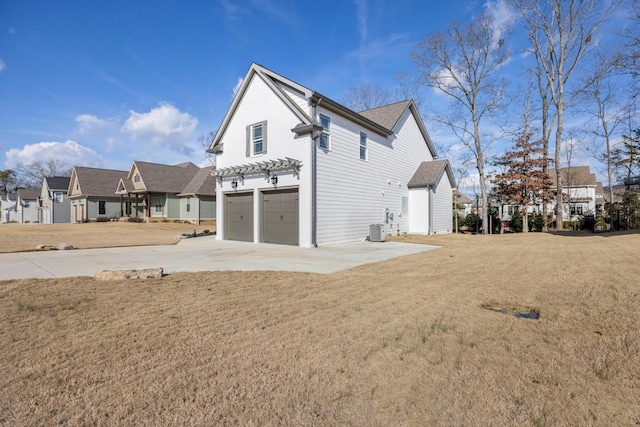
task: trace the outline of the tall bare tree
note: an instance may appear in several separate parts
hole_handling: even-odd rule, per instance
[[[49,160],[36,160],[26,165],[19,165],[17,169],[18,178],[22,185],[31,188],[39,188],[42,184],[43,178],[55,176],[64,177],[70,177],[72,169],[64,161],[57,159],[51,159]]]
[[[606,1],[594,0],[510,0],[522,16],[525,29],[539,68],[547,85],[555,111],[556,120],[555,127],[555,169],[558,189],[558,196],[556,202],[556,229],[563,230],[563,225],[561,189],[562,188],[561,159],[565,110],[568,102],[576,93],[568,94],[568,85],[582,60],[599,28],[611,15],[620,2],[619,0]]]
[[[549,142],[551,138],[551,134],[555,120],[555,115],[551,109],[552,102],[549,81],[547,80],[544,68],[540,63],[536,62],[533,72],[538,90],[539,96],[540,119],[541,127],[542,155],[544,159],[543,172],[548,175],[550,162],[549,149]],[[542,223],[542,232],[548,232],[548,206],[546,202],[542,207],[543,222]]]
[[[592,117],[585,130],[596,139],[593,151],[596,159],[605,163],[607,172],[607,183],[609,190],[610,202],[610,217],[613,217],[614,201],[613,186],[614,160],[612,156],[614,139],[616,135],[616,130],[627,121],[630,114],[630,99],[626,96],[628,92],[622,89],[617,75],[612,73],[615,69],[615,54],[611,55],[603,52],[594,57],[592,71],[587,77],[584,91],[581,97],[585,104],[583,112]],[[604,143],[604,147],[600,144]]]
[[[505,133],[498,135],[489,131],[489,126],[484,126],[486,121],[497,116],[504,106],[505,96],[504,88],[506,84],[498,75],[501,67],[507,61],[509,54],[503,33],[504,28],[498,28],[490,15],[482,14],[465,26],[453,21],[449,30],[429,35],[421,41],[412,53],[412,60],[416,64],[419,74],[418,79],[423,85],[446,95],[450,102],[445,109],[437,112],[428,118],[448,127],[472,154],[478,171],[482,202],[482,232],[487,232],[489,228],[488,217],[488,199],[485,167],[486,163],[486,151],[493,142],[505,136]]]

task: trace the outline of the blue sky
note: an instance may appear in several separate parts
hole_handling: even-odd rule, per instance
[[[200,165],[206,158],[195,138],[218,127],[232,99],[233,89],[254,61],[339,101],[347,89],[362,82],[393,85],[395,73],[410,67],[409,52],[427,32],[444,29],[452,18],[467,19],[483,5],[467,1],[434,2],[420,1],[338,1],[308,2],[292,0],[206,1],[27,1],[3,0],[0,5],[0,168],[14,168],[17,163],[52,156],[76,165],[128,169],[133,159],[173,164],[188,160]]]
[[[189,160],[203,166],[208,160],[196,137],[217,129],[231,101],[234,89],[253,61],[339,101],[350,87],[366,82],[392,88],[396,72],[411,70],[410,52],[427,33],[445,30],[454,18],[464,22],[486,9],[500,15],[501,1],[347,0],[312,2],[291,0],[135,1],[31,1],[3,0],[0,4],[0,170],[37,160],[60,159],[71,165],[128,170],[133,160],[173,164]]]

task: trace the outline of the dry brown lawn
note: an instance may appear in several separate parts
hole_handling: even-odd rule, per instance
[[[174,244],[178,241],[175,237],[181,233],[201,232],[207,229],[215,231],[215,222],[199,225],[169,222],[163,223],[94,222],[90,223],[60,224],[0,224],[0,253],[36,250],[36,246],[40,244],[51,244],[66,243],[80,249],[147,245]]]
[[[538,234],[487,236],[407,236],[405,241],[443,245],[440,249],[326,275],[273,272],[244,272],[182,273],[145,281],[98,282],[90,278],[0,281],[0,425],[350,425],[383,426],[461,425],[602,426],[640,424],[640,234]],[[526,320],[484,309],[483,304],[517,311],[534,308],[541,314],[540,320]]]

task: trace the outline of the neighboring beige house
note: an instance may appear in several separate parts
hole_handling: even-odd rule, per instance
[[[144,162],[134,161],[128,173],[118,181],[115,193],[120,197],[121,204],[127,207],[129,213],[125,212],[125,216],[141,217],[148,221],[181,220],[197,223],[204,221],[211,221],[216,219],[216,180],[211,174],[214,166],[201,168],[190,162],[173,165],[167,165]]]
[[[69,184],[67,197],[70,201],[70,211],[71,222],[95,221],[99,217],[118,218],[131,215],[131,203],[122,203],[121,197],[114,192],[121,179],[127,178],[127,171],[82,167],[77,166],[73,168]]]

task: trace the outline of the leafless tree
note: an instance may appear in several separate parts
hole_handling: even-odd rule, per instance
[[[615,0],[605,2],[598,0],[511,0],[511,4],[519,11],[539,69],[544,77],[541,81],[548,88],[556,116],[555,131],[555,169],[558,189],[562,189],[561,159],[565,108],[570,100],[567,92],[568,84],[586,53],[597,31],[610,16],[621,1]],[[561,192],[559,190],[556,206],[556,229],[563,230],[563,225]]]
[[[363,83],[352,87],[344,93],[342,103],[349,108],[357,112],[371,109],[391,103],[393,98],[390,91],[377,84]]]
[[[624,99],[628,93],[621,87],[616,75],[612,74],[612,56],[605,53],[594,56],[592,72],[588,75],[584,91],[581,97],[585,102],[585,107],[581,109],[583,113],[588,114],[591,118],[585,130],[597,140],[592,150],[596,158],[606,164],[607,177],[610,200],[613,201],[613,179],[614,165],[612,157],[613,141],[617,131],[628,119],[630,114],[631,98]],[[610,203],[610,217],[613,217],[613,203]]]
[[[195,139],[202,148],[207,160],[211,166],[216,166],[215,159],[215,155],[208,153],[207,150],[211,144],[212,141],[215,136],[215,131],[210,131],[206,134],[202,134]]]
[[[499,78],[498,73],[507,60],[509,55],[502,28],[497,28],[490,15],[483,14],[464,26],[454,21],[448,31],[427,35],[412,53],[412,60],[416,65],[419,73],[418,80],[425,86],[445,95],[450,102],[444,109],[433,114],[429,118],[449,128],[473,155],[478,172],[482,204],[482,228],[484,233],[489,230],[488,215],[488,198],[485,167],[486,161],[486,151],[491,144],[506,135],[493,133],[485,122],[498,116],[505,104],[505,82]]]
[[[26,165],[19,165],[17,168],[17,174],[21,185],[30,188],[39,188],[42,184],[43,178],[56,176],[59,177],[70,177],[72,169],[64,161],[57,159],[51,159],[49,160],[36,160]]]
[[[630,25],[625,27],[620,33],[625,41],[623,48],[619,50],[618,55],[619,63],[624,70],[632,75],[637,80],[640,75],[640,2],[637,0],[629,0],[631,6]]]

